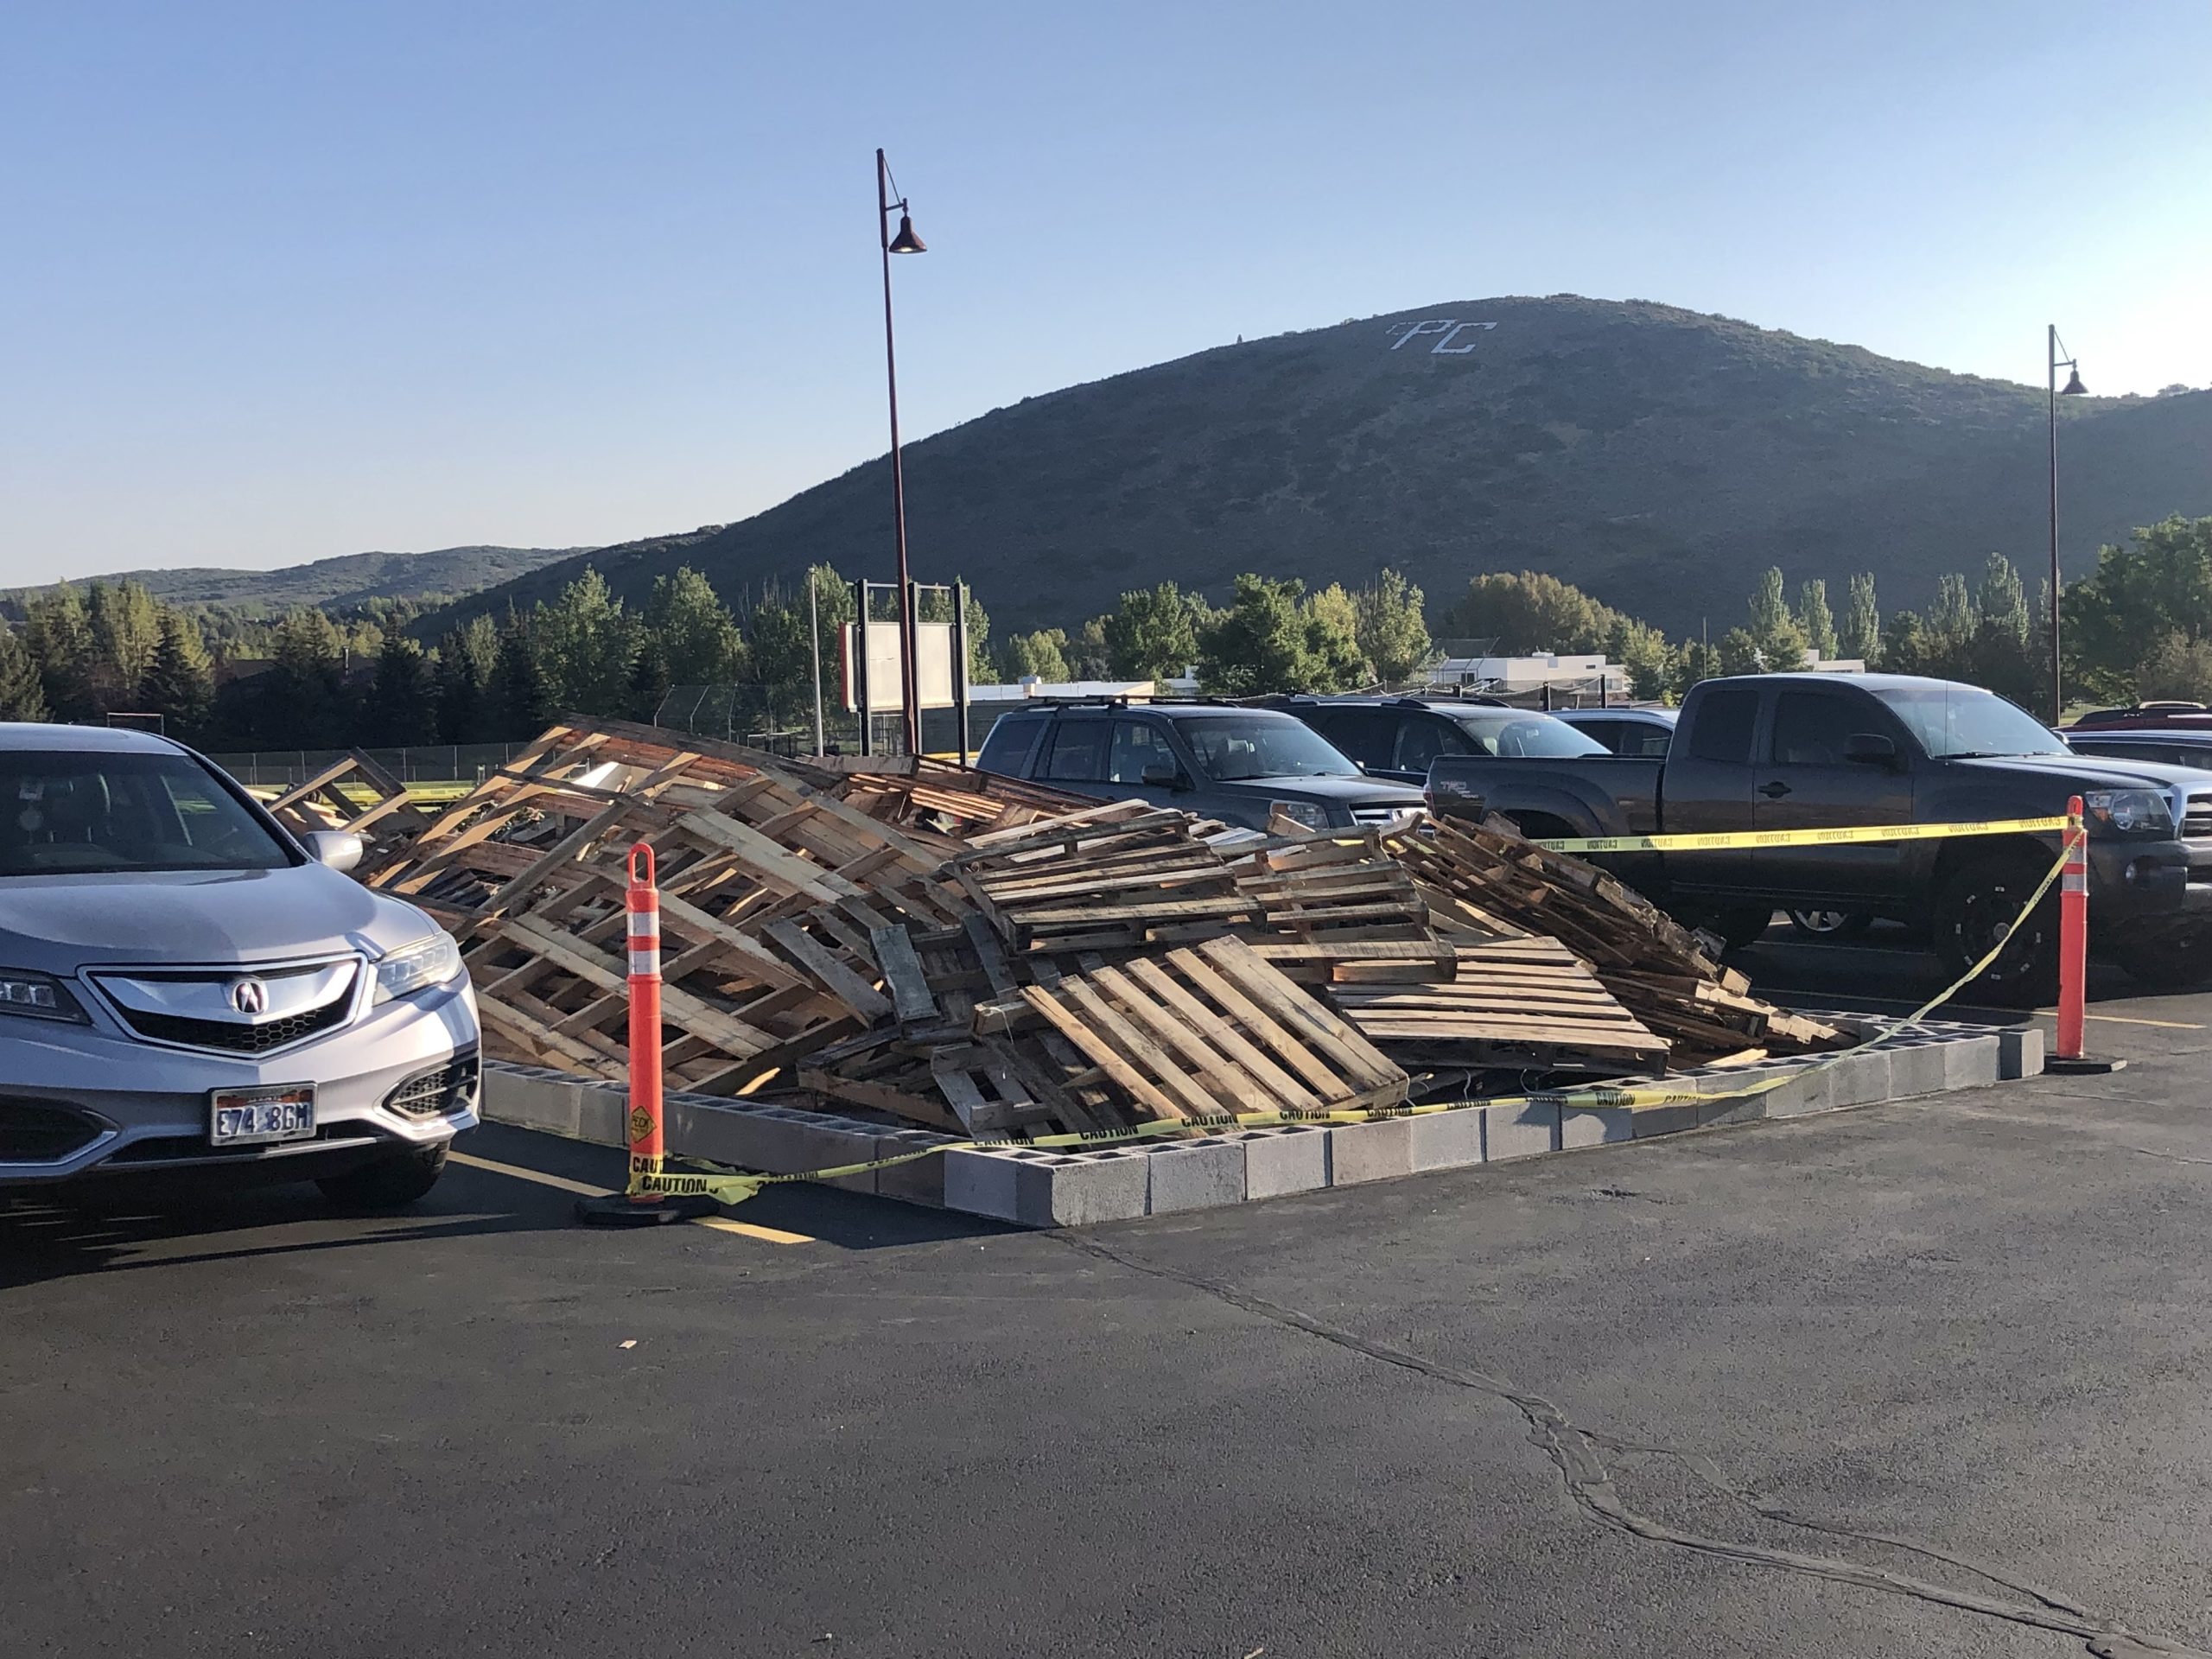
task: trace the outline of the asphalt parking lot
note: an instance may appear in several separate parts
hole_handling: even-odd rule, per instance
[[[619,1180],[616,1154],[494,1128],[472,1135],[444,1184],[404,1217],[334,1216],[311,1191],[273,1190],[155,1214],[17,1205],[0,1215],[0,1527],[7,1654],[539,1655],[572,1647],[747,1655],[2041,1655],[2212,1650],[2212,1422],[2202,1402],[2211,1350],[2212,1138],[2205,1132],[2212,995],[2139,998],[2101,981],[2090,1042],[2132,1061],[2116,1076],[2064,1078],[1061,1235],[1024,1234],[811,1187],[774,1188],[717,1225],[602,1234],[570,1225],[574,1190]],[[1748,963],[1760,983],[1840,1006],[1872,983],[1908,996],[1923,969],[1893,951],[1777,942]]]

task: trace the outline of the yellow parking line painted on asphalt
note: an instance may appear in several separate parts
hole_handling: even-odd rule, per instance
[[[2084,1018],[2089,1020],[2099,1020],[2109,1023],[2119,1023],[2172,1030],[2201,1031],[2207,1029],[2203,1024],[2170,1021],[2125,1016],[2118,1016],[2094,1014],[2085,1014]]]
[[[450,1152],[448,1160],[467,1166],[530,1182],[584,1197],[613,1196],[607,1190],[543,1173],[457,1152]],[[693,1217],[692,1224],[772,1243],[791,1244],[817,1242],[809,1236],[721,1217]]]

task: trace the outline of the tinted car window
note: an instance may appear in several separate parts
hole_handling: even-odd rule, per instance
[[[1451,723],[1441,718],[1417,715],[1406,716],[1400,728],[1395,770],[1426,772],[1435,758],[1443,754],[1459,755],[1470,753],[1470,744]]]
[[[1605,747],[1576,728],[1547,715],[1507,710],[1458,715],[1457,722],[1479,753],[1510,758],[1563,758],[1606,753]]]
[[[1350,706],[1317,711],[1313,724],[1333,746],[1360,766],[1384,770],[1391,767],[1401,719],[1395,711],[1372,707]]]
[[[1777,700],[1771,741],[1772,760],[1778,765],[1845,765],[1847,740],[1855,732],[1865,732],[1870,725],[1866,713],[1845,699],[1815,693],[1783,692]]]
[[[1130,720],[1113,721],[1106,780],[1118,784],[1142,785],[1146,771],[1164,767],[1179,771],[1179,763],[1165,733],[1149,722]]]
[[[1064,719],[1057,722],[1048,740],[1049,747],[1036,776],[1047,781],[1090,782],[1103,780],[1109,732],[1109,723],[1101,720]]]
[[[1726,688],[1708,693],[1703,700],[1691,738],[1690,753],[1699,760],[1738,764],[1749,764],[1759,693],[1752,688]]]
[[[1618,741],[1608,746],[1618,754],[1643,758],[1662,758],[1670,751],[1672,729],[1663,725],[1634,721],[1618,723]]]
[[[1576,720],[1569,723],[1609,751],[1618,753],[1622,752],[1624,738],[1632,733],[1633,729],[1617,721]]]
[[[1037,734],[1046,722],[1043,715],[1028,714],[1006,715],[992,725],[976,761],[979,769],[1020,776]]]
[[[164,870],[265,870],[286,868],[294,859],[263,824],[200,765],[181,754],[95,753],[30,750],[0,753],[0,875]]]
[[[1320,734],[1292,715],[1254,712],[1238,715],[1213,715],[1179,721],[1182,732],[1208,777],[1218,782],[1276,777],[1316,776],[1357,777],[1357,767]]]

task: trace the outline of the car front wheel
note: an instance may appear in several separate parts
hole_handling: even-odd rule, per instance
[[[327,1198],[346,1208],[373,1209],[399,1208],[412,1204],[429,1192],[441,1177],[447,1160],[448,1147],[442,1145],[428,1149],[414,1150],[387,1157],[338,1175],[321,1179],[317,1183]]]
[[[1945,880],[1935,896],[1932,933],[1936,951],[1950,975],[1961,975],[1994,948],[2003,946],[1993,963],[1973,983],[1973,988],[2009,1005],[2034,1006],[2056,996],[2058,969],[2056,892],[2050,890],[2027,917],[2020,912],[2045,874],[2046,868],[2031,856],[2001,855],[1962,867]]]

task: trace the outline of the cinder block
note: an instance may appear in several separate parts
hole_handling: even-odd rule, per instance
[[[1637,1108],[1631,1113],[1631,1133],[1634,1139],[1643,1139],[1678,1132],[1697,1127],[1700,1102],[1693,1100],[1678,1103]]]
[[[1317,1126],[1296,1126],[1252,1132],[1244,1138],[1246,1198],[1257,1199],[1319,1189],[1329,1185],[1330,1132]]]
[[[1832,1109],[1837,1103],[1838,1073],[1852,1062],[1849,1056],[1835,1061],[1812,1060],[1796,1065],[1788,1079],[1762,1098],[1764,1116],[1778,1118]]]
[[[1417,1171],[1459,1167],[1482,1163],[1484,1159],[1481,1109],[1463,1108],[1406,1119],[1409,1128],[1408,1147],[1412,1169]]]
[[[1246,1147],[1241,1141],[1209,1137],[1197,1141],[1154,1148],[1142,1160],[1149,1173],[1149,1211],[1154,1214],[1243,1203],[1247,1195]]]
[[[1945,1089],[1961,1089],[1990,1085],[1999,1079],[1999,1039],[1995,1033],[1957,1038],[1942,1045]]]
[[[1632,1109],[1622,1107],[1567,1107],[1560,1108],[1561,1147],[1569,1149],[1630,1141],[1635,1135]]]
[[[631,1140],[627,1126],[628,1098],[626,1087],[614,1084],[584,1084],[578,1089],[578,1110],[577,1139],[605,1146],[627,1147]]]
[[[1119,1148],[1055,1158],[1020,1167],[1015,1176],[1017,1222],[1039,1227],[1081,1225],[1141,1217],[1146,1211],[1150,1173],[1147,1166],[1153,1154],[1135,1148]]]
[[[1831,1104],[1839,1108],[1880,1103],[1893,1097],[1890,1051],[1880,1048],[1862,1048],[1847,1054],[1831,1068]]]
[[[943,1201],[945,1208],[1007,1221],[1019,1221],[1017,1178],[1028,1162],[1045,1155],[1020,1150],[977,1149],[957,1148],[940,1155],[943,1165]]]
[[[1893,1099],[1910,1098],[1942,1091],[1947,1085],[1943,1042],[1920,1038],[1902,1042],[1890,1049]]]
[[[1412,1172],[1412,1119],[1398,1118],[1359,1124],[1340,1125],[1329,1129],[1331,1185],[1339,1186],[1408,1174]]]
[[[1561,1149],[1561,1115],[1560,1107],[1554,1103],[1529,1103],[1520,1104],[1497,1104],[1482,1109],[1484,1159],[1491,1161],[1546,1154]]]
[[[938,1208],[944,1205],[944,1154],[938,1153],[875,1172],[875,1191],[880,1197]],[[954,1144],[952,1137],[919,1130],[900,1130],[877,1136],[874,1155],[878,1158],[891,1158],[934,1147]]]
[[[574,1081],[554,1076],[535,1068],[513,1068],[494,1063],[484,1068],[481,1108],[486,1119],[572,1138],[578,1134],[581,1086]]]
[[[2045,1032],[2038,1026],[2008,1028],[1999,1033],[1999,1075],[2001,1079],[2018,1079],[2040,1076],[2045,1069]]]

